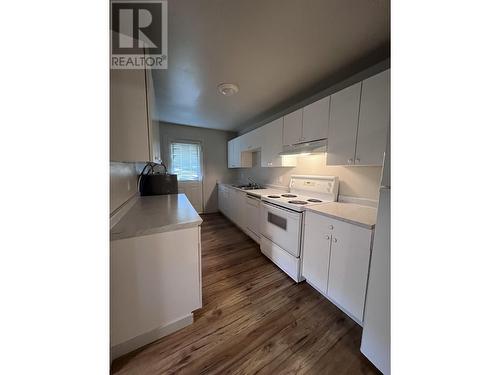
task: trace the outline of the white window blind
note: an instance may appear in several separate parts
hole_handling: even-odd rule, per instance
[[[171,173],[177,174],[177,179],[181,181],[202,181],[201,168],[201,149],[200,144],[194,143],[188,143],[172,142],[170,147]]]

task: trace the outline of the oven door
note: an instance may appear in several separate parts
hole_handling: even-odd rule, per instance
[[[261,207],[261,234],[291,254],[296,257],[300,257],[300,247],[301,225],[302,214],[297,212],[292,211],[285,208],[278,207],[266,202],[262,202]]]

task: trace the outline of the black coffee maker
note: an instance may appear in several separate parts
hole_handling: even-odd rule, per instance
[[[168,174],[166,167],[163,163],[160,164],[148,162],[143,169],[139,177],[139,191],[141,196],[161,195],[178,194],[178,186],[177,175],[173,174]],[[161,172],[156,170],[161,167]]]

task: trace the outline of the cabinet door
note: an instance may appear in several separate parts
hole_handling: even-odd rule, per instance
[[[283,137],[282,145],[288,145],[295,144],[301,142],[303,138],[302,135],[303,108],[302,108],[284,116]]]
[[[145,76],[145,70],[118,70],[114,69],[110,71],[110,161],[150,161],[148,133],[148,121]]]
[[[234,166],[236,167],[240,167],[241,165],[241,139],[242,138],[238,137],[233,140],[233,158]]]
[[[303,141],[312,141],[327,138],[328,134],[328,129],[330,105],[330,96],[329,96],[304,107],[303,112],[303,120],[302,131]]]
[[[346,311],[360,323],[363,319],[364,304],[366,291],[371,247],[372,231],[361,227],[337,220],[333,220],[334,230],[332,241],[330,262],[327,294],[332,300]]]
[[[160,138],[159,123],[159,118],[157,110],[154,92],[154,87],[151,70],[147,69],[146,72],[146,89],[147,101],[148,115],[149,137],[149,146],[150,158],[149,160],[159,164],[162,161],[161,156]]]
[[[359,165],[382,165],[386,142],[390,118],[390,71],[387,70],[363,81],[362,86],[360,109],[355,162]]]
[[[361,82],[344,89],[336,93],[331,96],[330,114],[328,135],[327,158],[327,165],[349,165],[354,164],[356,141],[359,113],[359,107],[361,92]]]
[[[220,211],[226,215],[227,215],[227,210],[228,198],[227,194],[228,192],[226,187],[221,185],[218,185],[218,205],[219,211]]]
[[[261,147],[262,139],[262,132],[261,128],[259,128],[251,131],[241,136],[242,142],[241,148],[242,152],[255,150]]]
[[[284,156],[282,157],[278,154],[282,151],[283,123],[283,117],[282,117],[260,128],[262,132],[261,137],[262,141],[261,152],[261,167],[275,167],[296,166],[296,156]]]
[[[328,272],[330,256],[330,248],[332,235],[331,224],[331,219],[311,212],[306,212],[304,228],[303,253],[303,268],[302,273],[306,280],[323,293],[326,294],[328,282]]]
[[[227,144],[227,152],[228,168],[234,168],[234,164],[233,155],[234,157],[233,150],[234,140],[230,140]]]

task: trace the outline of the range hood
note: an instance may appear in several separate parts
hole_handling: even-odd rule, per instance
[[[307,142],[291,145],[283,146],[283,151],[279,154],[280,156],[293,155],[300,155],[317,154],[326,152],[327,139],[322,139],[320,140]]]

